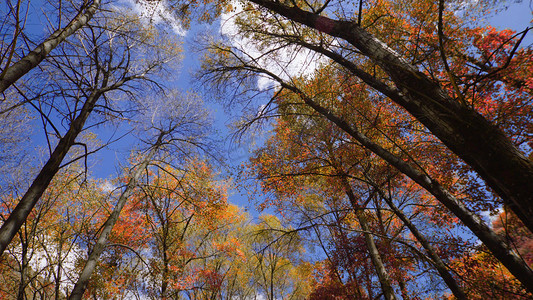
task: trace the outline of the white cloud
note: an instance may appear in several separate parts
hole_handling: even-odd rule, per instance
[[[221,15],[221,22],[220,33],[228,37],[234,47],[249,55],[250,59],[256,61],[257,64],[283,79],[286,80],[294,76],[304,76],[311,75],[319,66],[327,61],[325,57],[307,49],[294,46],[286,46],[279,50],[271,51],[279,45],[264,46],[260,48],[257,42],[240,34],[234,19],[240,14],[245,13],[241,4],[234,1],[233,5],[235,9],[232,13],[225,13]],[[257,84],[259,89],[264,90],[277,84],[270,78],[264,76],[259,78]],[[264,55],[270,51],[269,55]]]
[[[165,24],[171,28],[174,33],[180,36],[185,36],[187,32],[183,26],[180,20],[175,17],[172,13],[167,0],[155,1],[147,1],[125,0],[126,7],[127,5],[146,22],[149,22],[155,24]]]
[[[499,214],[503,212],[503,210],[501,207],[496,209],[496,214],[491,214],[491,212],[489,211],[481,211],[480,214],[481,215],[483,219],[488,220],[489,224],[489,226],[492,226],[492,223],[498,219],[499,218]]]
[[[109,193],[118,188],[109,181],[110,180],[106,180],[101,184],[100,188],[105,192],[107,192]]]

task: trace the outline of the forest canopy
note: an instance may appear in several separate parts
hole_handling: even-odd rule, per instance
[[[525,1],[454,1],[370,0],[366,1],[192,0],[6,0],[0,7],[0,299],[530,299],[533,295],[533,57],[530,19],[514,30],[491,19],[511,9],[532,9]]]

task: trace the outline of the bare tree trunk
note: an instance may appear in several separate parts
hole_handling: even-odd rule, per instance
[[[385,299],[390,300],[397,300],[392,286],[390,277],[381,258],[381,256],[371,233],[371,229],[368,224],[368,221],[365,215],[364,210],[359,204],[348,181],[344,172],[340,170],[340,175],[347,195],[361,227],[369,254],[379,279],[380,283]]]
[[[94,270],[101,254],[105,248],[110,234],[119,217],[121,211],[137,185],[137,182],[159,148],[162,144],[162,140],[166,132],[161,132],[156,142],[148,154],[136,169],[123,192],[119,198],[114,209],[104,224],[102,231],[90,254],[82,271],[79,276],[70,296],[69,299],[81,299],[86,289],[87,285]]]
[[[7,66],[0,76],[0,93],[1,93],[45,59],[47,55],[63,41],[79,29],[88,23],[88,21],[92,18],[99,6],[101,0],[93,0],[93,2],[84,12],[82,8],[73,20],[63,28],[57,30],[48,37],[45,41],[40,44],[32,51],[11,66]]]
[[[359,26],[356,22],[335,20],[306,11],[294,6],[290,7],[279,1],[267,0],[250,0],[250,1],[292,20],[332,36],[343,39],[354,46],[362,53],[387,72],[398,88],[392,93],[388,90],[376,88],[403,107],[423,124],[451,150],[475,170],[485,181],[505,202],[530,230],[533,231],[533,174],[533,165],[502,131],[477,112],[453,99],[441,89],[439,85],[406,61],[385,44]],[[364,81],[375,87],[367,78],[359,77]]]
[[[43,167],[33,182],[15,208],[0,229],[0,257],[15,235],[22,225],[37,202],[40,198],[59,169],[61,163],[71,147],[74,143],[76,138],[83,128],[84,124],[94,107],[98,99],[102,95],[102,91],[93,91],[93,93],[88,97],[75,120],[71,123],[68,131],[59,141],[47,162]]]
[[[169,282],[169,264],[170,264],[167,252],[168,250],[166,244],[166,238],[163,242],[163,266],[161,286],[161,298],[166,298],[167,296],[167,290]]]
[[[17,300],[24,300],[26,295],[26,288],[27,284],[26,279],[27,270],[29,266],[28,259],[28,246],[27,239],[25,243],[23,240],[21,244],[22,250],[21,261],[20,278],[18,287]]]
[[[449,271],[445,263],[441,259],[435,251],[431,245],[417,228],[411,221],[393,202],[389,197],[387,197],[380,187],[374,186],[377,190],[381,197],[389,206],[392,210],[409,229],[413,235],[426,251],[431,259],[431,261],[448,287],[452,292],[456,299],[465,300],[467,299],[466,295],[462,289]]]
[[[393,166],[429,192],[439,201],[444,205],[464,223],[487,247],[492,253],[524,286],[528,291],[533,292],[533,272],[523,259],[517,256],[507,243],[488,226],[483,221],[479,216],[472,212],[461,202],[444,187],[438,182],[430,177],[424,172],[418,169],[377,144],[344,120],[323,107],[307,96],[301,91],[295,87],[285,82],[280,78],[269,72],[263,70],[262,72],[268,75],[280,83],[282,87],[286,88],[300,95],[303,101],[317,112],[335,124],[357,141],[364,147],[371,151]]]
[[[365,215],[363,210],[359,208],[360,209],[355,209],[355,213],[361,226],[369,254],[372,262],[376,270],[384,295],[386,300],[395,300],[396,298],[391,282],[390,277],[381,258],[379,251],[372,236],[370,227],[368,226],[368,222]]]
[[[61,279],[62,274],[61,273],[63,266],[63,257],[62,259],[63,251],[63,242],[64,244],[63,234],[66,232],[62,230],[60,234],[60,238],[57,247],[57,254],[58,260],[57,269],[55,277],[54,300],[58,300],[62,297],[60,297]]]

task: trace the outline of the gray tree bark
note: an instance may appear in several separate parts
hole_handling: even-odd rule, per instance
[[[69,36],[88,23],[98,9],[101,0],[93,0],[93,2],[85,11],[81,10],[65,27],[57,30],[50,35],[45,41],[40,44],[33,50],[21,59],[10,66],[7,66],[0,78],[0,93],[4,92],[6,89],[44,60],[48,54]]]
[[[79,114],[70,125],[69,129],[65,135],[60,139],[58,143],[47,162],[43,167],[33,182],[15,208],[7,219],[2,225],[0,229],[0,257],[6,248],[22,225],[33,208],[44,192],[59,169],[61,163],[74,143],[76,138],[83,128],[85,122],[92,111],[97,101],[102,94],[102,90],[97,90],[92,92],[85,102]]]
[[[166,132],[162,132],[148,154],[143,160],[139,166],[137,166],[123,193],[120,196],[115,207],[103,226],[102,231],[98,239],[89,255],[84,267],[80,274],[76,283],[69,297],[70,300],[81,299],[89,282],[91,276],[97,264],[98,259],[105,248],[110,234],[119,217],[121,211],[137,185],[139,179],[157,151],[162,144],[162,140]]]
[[[533,162],[527,159],[524,155],[501,130],[487,120],[479,113],[453,99],[441,89],[439,85],[406,61],[385,44],[352,21],[335,20],[292,6],[287,6],[278,1],[266,0],[249,0],[252,2],[294,21],[332,36],[343,39],[355,47],[385,71],[395,83],[398,90],[391,96],[389,88],[382,92],[403,107],[423,124],[452,151],[476,171],[480,176],[505,202],[529,229],[533,232],[533,170]],[[359,77],[364,81],[365,77]]]
[[[373,264],[379,279],[385,299],[390,300],[397,300],[391,282],[390,277],[387,271],[373,237],[366,217],[363,210],[355,206],[355,197],[353,193],[350,189],[347,193],[349,197],[362,230],[365,238],[365,241],[372,263]]]

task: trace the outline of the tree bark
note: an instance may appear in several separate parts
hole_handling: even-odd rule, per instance
[[[336,167],[340,174],[346,194],[355,213],[364,235],[368,252],[377,274],[385,299],[390,300],[397,300],[392,286],[390,277],[381,258],[381,256],[373,238],[366,216],[365,216],[363,208],[359,205],[355,195],[348,181],[345,172]]]
[[[390,277],[381,258],[381,256],[372,236],[370,233],[370,228],[367,220],[363,210],[359,209],[356,209],[355,212],[364,235],[366,244],[368,249],[371,260],[376,270],[384,295],[386,300],[395,300],[396,298],[394,291],[392,287]]]
[[[93,0],[93,2],[85,11],[81,10],[65,27],[57,30],[50,35],[45,41],[40,44],[32,51],[11,66],[7,66],[0,78],[0,93],[1,93],[45,59],[48,54],[69,36],[88,23],[88,21],[92,18],[99,6],[101,0]]]
[[[98,99],[102,95],[102,91],[93,91],[86,100],[79,114],[71,124],[68,131],[59,141],[47,162],[43,167],[33,182],[15,208],[7,219],[2,225],[0,229],[0,257],[26,219],[33,208],[44,192],[59,169],[61,163],[71,147],[74,143],[76,138],[83,128],[85,122],[92,111]]]
[[[479,175],[504,201],[533,233],[533,171],[533,165],[502,131],[477,112],[453,99],[441,89],[439,85],[401,57],[385,44],[359,26],[356,22],[335,20],[293,7],[287,6],[278,1],[266,0],[249,0],[289,19],[332,36],[346,40],[385,71],[395,83],[400,93],[391,99],[404,108],[423,124],[453,152],[476,171]]]
[[[452,292],[455,297],[460,300],[464,300],[468,299],[466,295],[462,289],[449,271],[445,263],[441,259],[428,241],[411,221],[393,202],[390,198],[386,196],[383,192],[380,187],[374,186],[377,190],[381,197],[389,206],[396,215],[409,229],[413,235],[426,251],[431,259],[431,262],[435,267],[447,286]]]
[[[484,243],[491,252],[524,286],[528,291],[533,292],[533,272],[523,259],[517,256],[507,243],[488,226],[487,226],[481,218],[471,211],[459,200],[437,181],[428,176],[425,172],[398,157],[370,139],[347,122],[305,95],[301,90],[283,80],[274,74],[263,69],[247,66],[253,71],[265,74],[280,83],[282,87],[292,91],[301,97],[305,104],[336,125],[364,147],[380,157],[419,185],[430,193],[456,216]]]
[[[90,278],[96,266],[98,259],[105,248],[110,234],[119,217],[120,213],[122,210],[128,199],[132,194],[134,189],[137,185],[137,182],[159,148],[162,144],[162,139],[166,132],[162,132],[159,136],[156,142],[148,154],[134,172],[125,189],[120,196],[114,209],[104,224],[102,231],[90,254],[82,271],[79,276],[70,296],[69,299],[81,299],[85,291]]]

